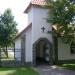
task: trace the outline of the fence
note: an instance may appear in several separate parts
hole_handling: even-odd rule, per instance
[[[1,50],[0,48],[0,67],[14,67],[23,66],[24,62],[22,61],[21,60],[21,49],[16,49],[12,48],[8,49],[10,48],[6,49],[2,48]]]

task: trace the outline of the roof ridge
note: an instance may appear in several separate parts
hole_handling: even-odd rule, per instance
[[[43,6],[47,4],[47,0],[31,0],[28,6],[25,10],[24,13],[27,13],[28,9],[33,5],[42,7]]]
[[[40,5],[45,5],[46,4],[46,0],[31,0],[31,4]]]

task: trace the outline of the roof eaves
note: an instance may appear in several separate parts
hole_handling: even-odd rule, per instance
[[[31,1],[25,10],[24,13],[28,13],[28,9],[30,9],[32,5]]]
[[[16,35],[15,39],[17,39],[19,37],[30,28],[32,27],[32,23],[30,23],[27,27],[18,34]]]

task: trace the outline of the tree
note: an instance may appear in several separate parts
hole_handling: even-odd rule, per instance
[[[47,20],[48,23],[52,23],[53,32],[52,30],[52,32],[54,37],[59,38],[61,38],[64,42],[65,43],[71,43],[72,41],[75,42],[75,1],[73,0],[47,0],[47,7],[49,8],[49,12]]]
[[[17,24],[15,20],[14,22],[14,16],[12,16],[12,13],[10,9],[9,8],[6,10],[5,11],[2,15],[1,13],[0,20],[0,47],[2,48],[6,47],[6,55],[7,53],[7,46],[10,46],[12,43],[17,32],[17,27],[16,29]]]
[[[47,5],[46,6],[49,10],[48,17],[47,18],[47,22],[51,24],[52,24],[52,28],[53,42],[53,47],[55,48],[53,48],[55,52],[54,51],[55,55],[55,60],[56,62],[54,63],[58,64],[58,39],[59,37],[62,41],[62,42],[70,44],[73,43],[75,43],[75,1],[73,0],[47,0]]]

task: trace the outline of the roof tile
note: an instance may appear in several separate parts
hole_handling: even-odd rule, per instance
[[[31,3],[37,5],[45,5],[46,4],[46,0],[31,0]]]

